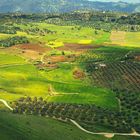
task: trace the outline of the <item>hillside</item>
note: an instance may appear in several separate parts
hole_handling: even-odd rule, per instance
[[[87,134],[83,132],[71,124],[67,124],[63,122],[54,120],[53,119],[40,117],[33,116],[17,115],[5,112],[0,112],[0,136],[2,140],[38,140],[38,139],[42,140],[46,140],[46,138],[50,140],[66,140],[64,139],[71,140],[107,140],[107,138],[100,136]],[[126,137],[121,136],[117,136],[111,139],[112,140],[138,140],[138,138],[126,136]]]
[[[104,10],[111,11],[130,12],[139,12],[140,10],[140,4],[129,3],[123,2],[100,2],[84,0],[39,0],[41,1],[35,0],[25,0],[23,4],[23,1],[21,0],[2,0],[4,1],[0,1],[0,11],[1,13],[14,12],[33,13],[53,12],[68,12],[78,10],[97,10],[106,11]]]

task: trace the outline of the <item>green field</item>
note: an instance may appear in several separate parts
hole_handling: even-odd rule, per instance
[[[22,58],[11,54],[10,56],[10,54],[6,54],[6,53],[0,51],[0,66],[3,67],[1,66],[6,65],[19,64],[24,64],[25,63],[25,59]]]
[[[28,35],[23,32],[17,32],[17,35],[25,35],[30,38],[30,39],[34,41],[34,40],[39,41],[46,43],[46,45],[53,42],[55,44],[51,46],[54,47],[56,47],[60,45],[61,48],[61,43],[70,43],[89,44],[93,44],[97,43],[100,44],[100,43],[108,41],[109,37],[109,33],[106,33],[102,31],[98,31],[98,35],[95,34],[95,30],[87,27],[83,27],[79,29],[79,26],[62,26],[50,24],[42,23],[33,23],[30,25],[26,26],[19,24],[15,24],[16,27],[20,27],[23,31],[26,30],[31,29],[29,28],[33,29],[37,27],[39,27],[39,29],[48,29],[55,32],[56,33],[52,35],[50,34],[44,36],[36,35]]]
[[[0,40],[5,39],[12,36],[25,36],[32,42],[40,43],[38,42],[45,43],[43,44],[47,47],[57,48],[58,47],[64,46],[64,43],[69,43],[88,44],[93,44],[91,45],[100,44],[114,44],[123,46],[134,47],[138,47],[140,46],[139,41],[140,37],[139,39],[140,33],[138,32],[127,32],[121,31],[105,32],[101,30],[97,30],[87,27],[82,27],[77,25],[73,26],[63,26],[45,23],[46,22],[31,22],[33,23],[28,22],[28,24],[13,23],[13,26],[21,29],[21,31],[17,31],[17,33],[12,35],[4,34],[0,34]],[[42,31],[46,29],[53,32],[51,33],[45,33]],[[39,30],[39,31],[37,30],[38,28]],[[133,39],[132,37],[133,35]]]
[[[22,58],[17,57],[6,54],[2,54],[0,57],[4,60],[3,65],[1,63],[0,71],[1,75],[0,80],[0,89],[1,87],[0,97],[9,101],[13,101],[21,96],[28,96],[35,97],[35,96],[39,97],[41,96],[47,99],[48,101],[72,103],[84,103],[96,104],[103,107],[113,108],[117,108],[118,104],[114,93],[106,89],[99,88],[90,86],[88,82],[88,79],[85,79],[85,81],[78,80],[73,78],[72,72],[74,68],[71,66],[67,64],[61,64],[61,68],[51,71],[40,71],[32,65],[30,64],[23,64],[25,63]],[[63,94],[60,96],[49,96],[48,92],[48,88],[50,84],[54,90],[59,94]],[[14,65],[14,63],[18,60],[20,64]],[[113,100],[114,101],[109,103],[111,104],[107,104],[108,101],[112,101]],[[10,61],[9,59],[5,59],[3,58],[8,58],[9,55]],[[66,73],[65,75],[63,74]]]

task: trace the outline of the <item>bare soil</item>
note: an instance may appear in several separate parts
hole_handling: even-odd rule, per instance
[[[59,50],[66,51],[64,50],[71,51],[85,51],[91,49],[93,49],[99,47],[99,46],[85,45],[79,44],[69,43],[65,43],[64,46],[65,47],[61,47],[57,49]]]
[[[78,69],[74,71],[73,70],[73,75],[75,79],[84,79],[85,78],[85,74],[82,70]]]
[[[18,48],[24,50],[30,50],[42,53],[45,51],[49,51],[52,49],[50,48],[46,48],[39,44],[34,44],[28,43],[30,44],[24,44],[13,46],[13,48]]]
[[[47,63],[56,64],[54,63],[65,62],[70,62],[75,60],[75,56],[73,55],[66,56],[62,55],[60,56],[48,56],[44,57],[44,61]]]

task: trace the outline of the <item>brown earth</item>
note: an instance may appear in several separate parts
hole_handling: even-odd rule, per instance
[[[61,62],[70,62],[75,60],[75,55],[64,56],[62,55],[60,56],[48,56],[44,57],[44,60],[45,62],[53,64]]]
[[[17,50],[15,49],[19,50],[20,55],[21,55],[26,58],[28,59],[35,60],[40,59],[44,52],[50,51],[52,49],[50,48],[46,48],[39,44],[34,44],[28,43],[30,44],[22,44],[11,47],[10,48],[14,50]]]
[[[138,61],[140,61],[140,56],[135,56],[135,60]]]
[[[82,70],[76,69],[78,70],[73,71],[73,75],[75,79],[84,79],[85,78],[85,74]]]
[[[90,49],[94,49],[99,47],[101,46],[96,45],[98,46],[86,45],[78,44],[70,43],[66,43],[65,42],[64,47],[57,48],[59,49],[57,50],[66,51],[64,50],[71,51],[85,51]]]
[[[25,50],[21,52],[23,53],[21,55],[26,58],[29,59],[36,60],[41,58],[41,53],[36,52],[36,51],[29,50]]]
[[[39,44],[34,44],[28,43],[30,44],[22,44],[14,46],[12,47],[14,48],[18,48],[24,50],[30,50],[42,53],[45,51],[48,51],[52,49],[50,48],[46,48]]]
[[[42,70],[46,68],[53,69],[57,69],[58,67],[58,65],[56,64],[38,64],[36,65],[38,69]]]

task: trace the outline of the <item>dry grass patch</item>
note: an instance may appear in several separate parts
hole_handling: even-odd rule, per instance
[[[110,39],[113,45],[114,44],[118,44],[123,46],[125,44],[125,40],[126,32],[122,31],[112,31],[111,34]]]

